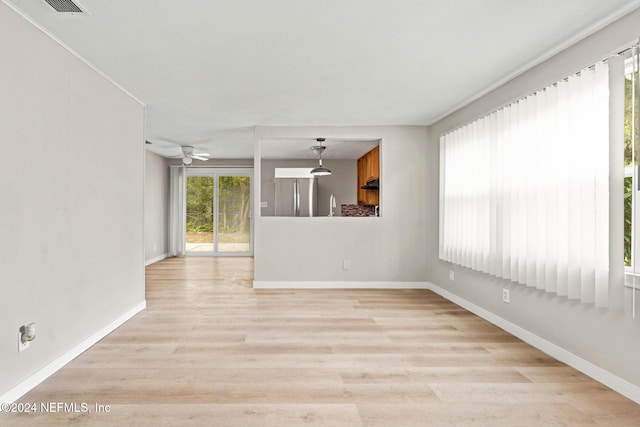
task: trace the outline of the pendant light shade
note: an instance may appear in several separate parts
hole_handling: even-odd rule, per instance
[[[319,158],[319,166],[315,168],[310,171],[311,174],[317,176],[324,176],[331,175],[332,172],[327,168],[322,166],[322,152],[327,148],[321,143],[325,141],[325,138],[317,138],[317,140],[321,145],[313,146],[310,148],[318,154]]]
[[[311,170],[310,173],[313,175],[320,176],[324,176],[331,175],[332,172],[327,168],[321,166]]]

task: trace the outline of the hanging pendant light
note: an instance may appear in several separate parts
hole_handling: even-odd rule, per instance
[[[331,175],[332,172],[327,168],[323,167],[322,162],[322,153],[327,147],[322,145],[326,138],[317,138],[316,140],[321,144],[310,148],[319,156],[319,166],[311,170],[310,173],[317,176],[324,176]]]

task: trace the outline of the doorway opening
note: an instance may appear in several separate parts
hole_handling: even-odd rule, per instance
[[[252,201],[252,169],[203,169],[192,168],[187,170],[185,187],[185,251],[188,256],[251,256],[253,252]]]

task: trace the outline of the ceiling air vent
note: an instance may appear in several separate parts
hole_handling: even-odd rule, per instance
[[[44,0],[54,9],[60,13],[85,13],[85,11],[77,5],[77,4],[70,0]]]

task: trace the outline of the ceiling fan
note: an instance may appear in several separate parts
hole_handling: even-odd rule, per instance
[[[196,152],[193,146],[181,146],[182,155],[170,156],[173,158],[182,158],[183,164],[188,165],[192,164],[193,159],[196,159],[204,161],[209,160],[211,155],[205,152]]]

